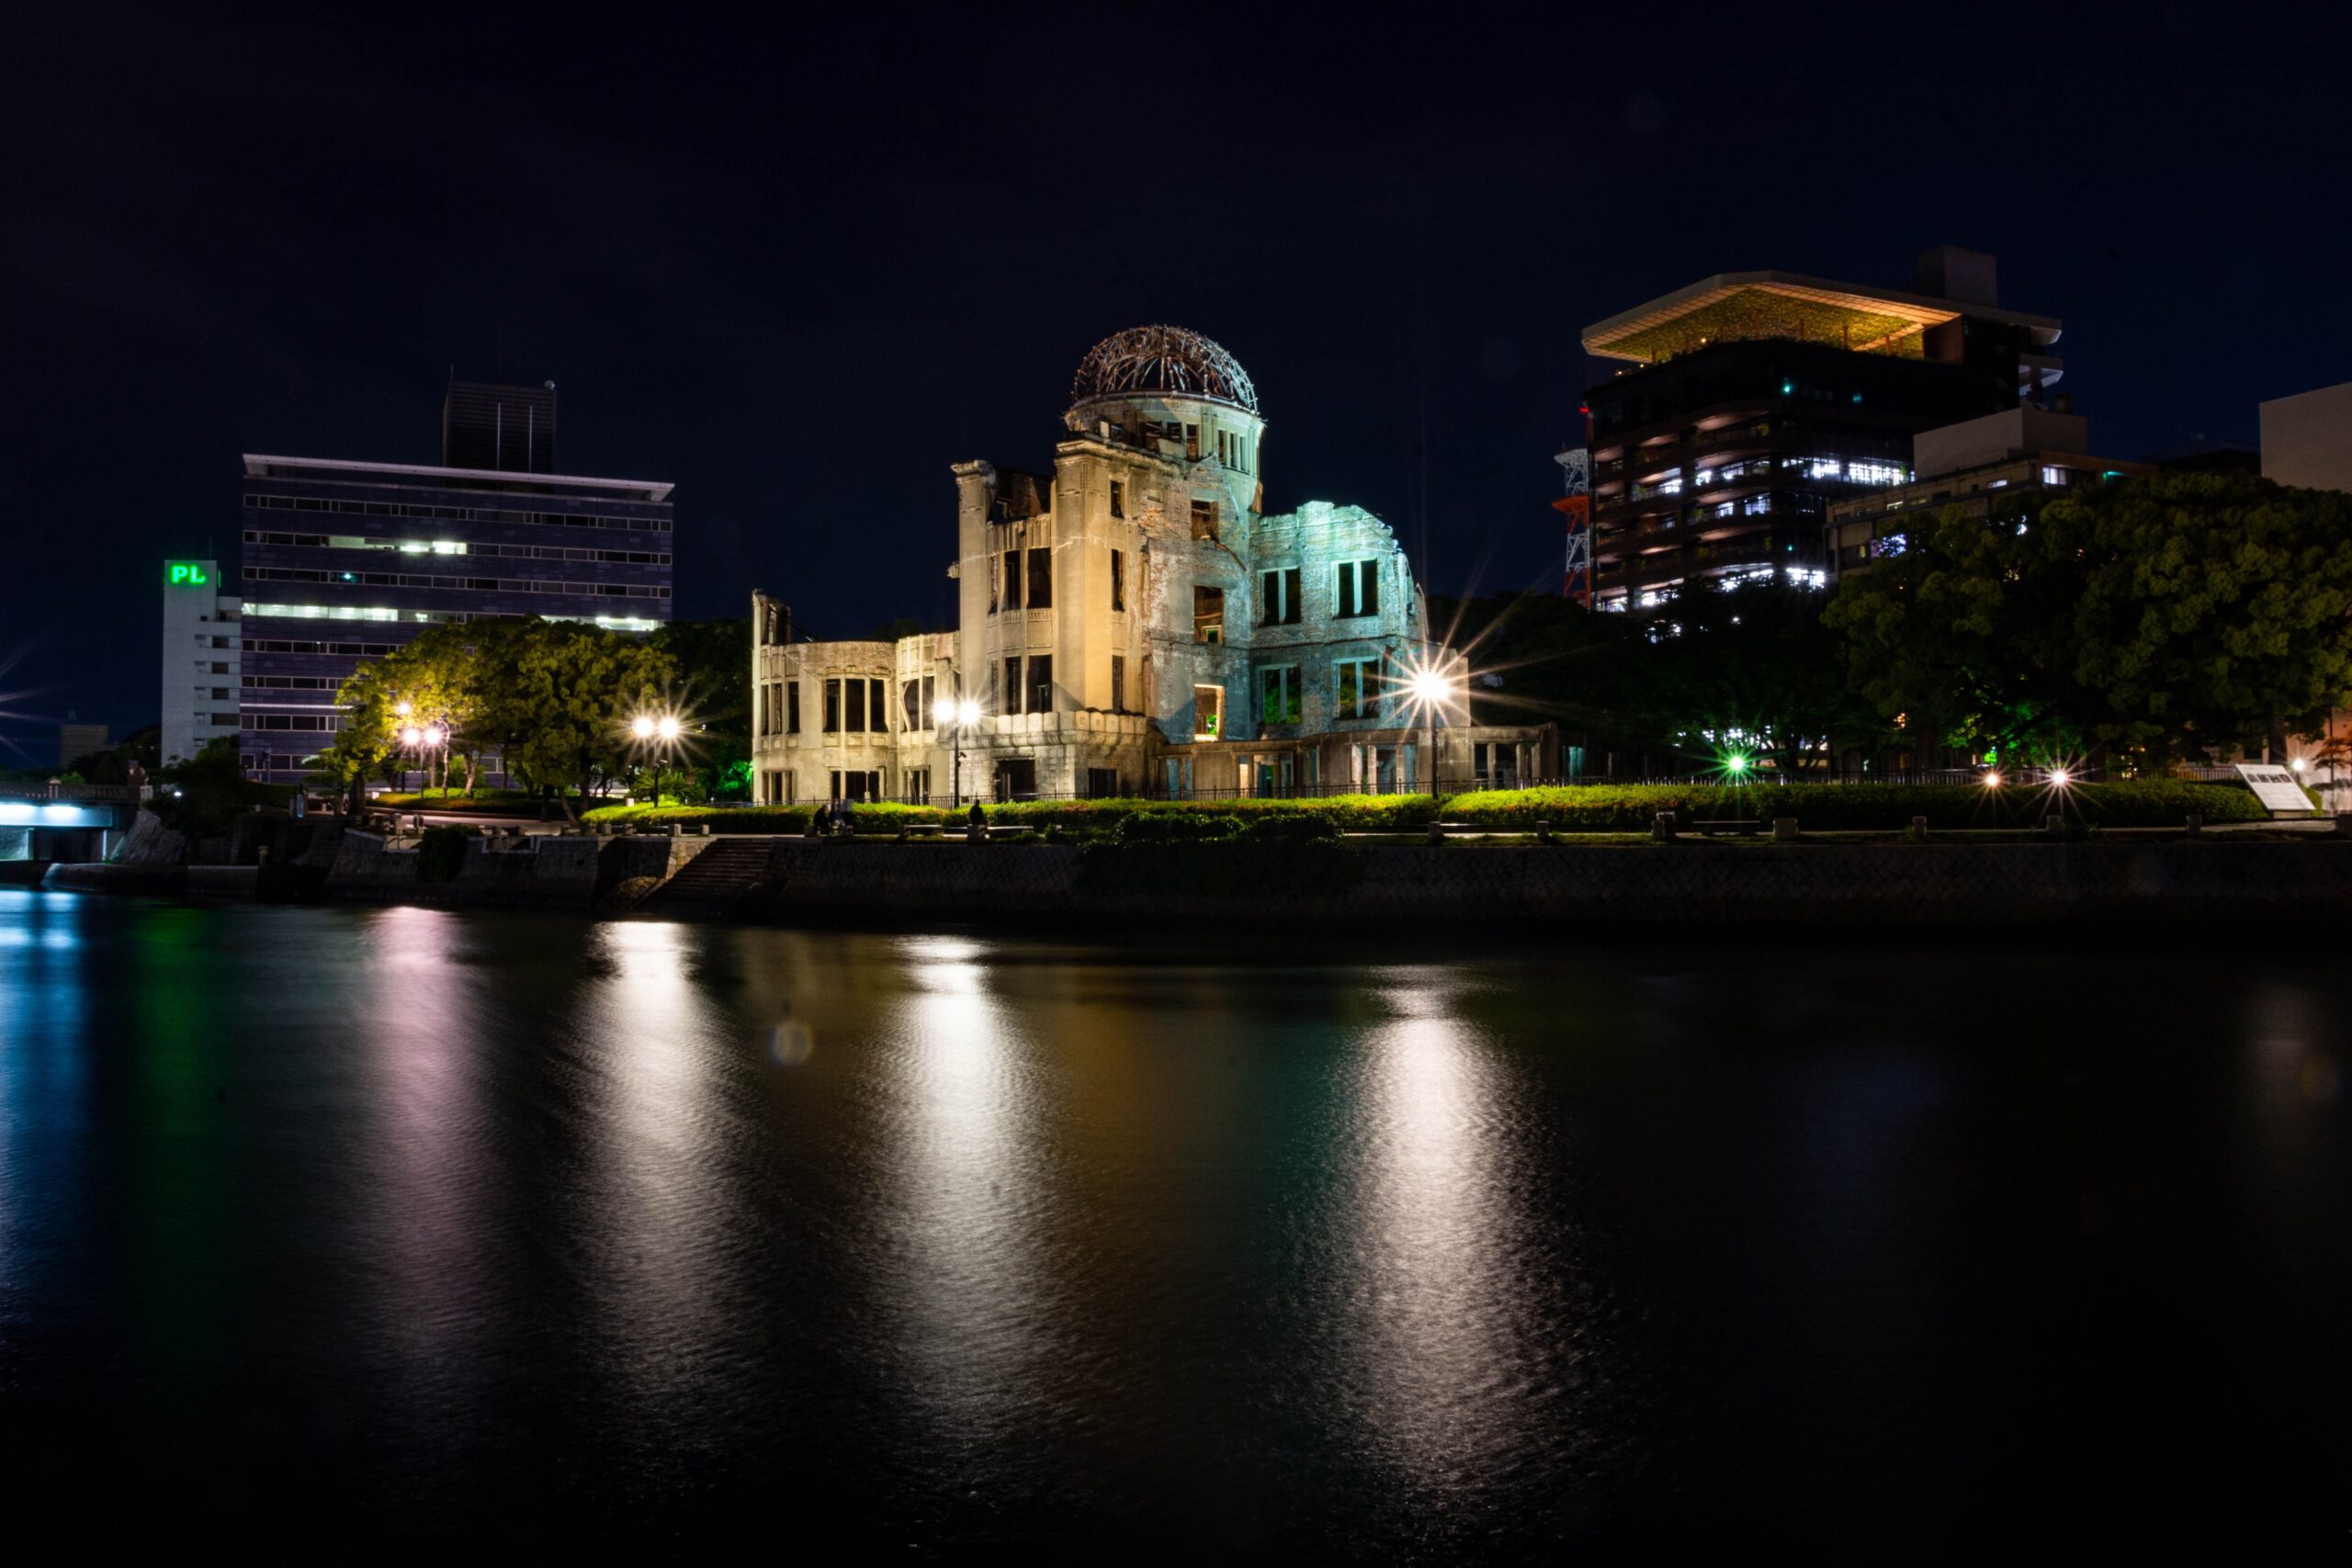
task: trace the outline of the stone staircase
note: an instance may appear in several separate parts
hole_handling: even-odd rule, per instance
[[[766,838],[744,839],[718,838],[655,889],[638,908],[648,912],[689,908],[701,911],[728,905],[752,890],[765,873],[771,850]]]

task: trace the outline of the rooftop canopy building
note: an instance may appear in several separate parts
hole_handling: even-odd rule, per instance
[[[799,643],[775,601],[754,594],[755,765],[763,801],[887,797],[937,801],[1100,795],[1281,795],[1426,788],[1432,768],[1446,785],[1550,772],[1557,741],[1550,729],[1444,729],[1434,759],[1400,689],[1404,673],[1440,658],[1427,636],[1420,589],[1388,525],[1362,508],[1313,501],[1288,513],[1264,513],[1261,459],[1267,424],[1247,372],[1216,343],[1181,328],[1148,325],[1102,340],[1080,363],[1050,474],[974,461],[956,464],[956,629],[888,642]]]
[[[1998,307],[1994,257],[1950,248],[1927,253],[1910,289],[1888,289],[1769,271],[1717,275],[1585,328],[1585,350],[1625,367],[1591,391],[1594,604],[1615,610],[1657,605],[1698,580],[1781,574],[1818,585],[1829,568],[1823,525],[1832,502],[1912,479],[1911,442],[1916,433],[2043,400],[2064,372],[2051,350],[2062,333],[2059,321]]]

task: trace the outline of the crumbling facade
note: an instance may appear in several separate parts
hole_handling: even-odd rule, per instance
[[[956,464],[958,628],[886,643],[800,642],[776,600],[753,594],[754,773],[762,802],[857,798],[949,801],[1137,795],[1175,798],[1385,792],[1498,782],[1551,775],[1558,742],[1550,727],[1463,728],[1459,702],[1426,713],[1408,700],[1408,673],[1449,665],[1429,637],[1420,589],[1388,525],[1361,508],[1311,501],[1291,513],[1264,514],[1261,459],[1266,425],[1250,378],[1221,346],[1182,329],[1152,325],[1106,338],[1080,363],[1050,476],[978,461]]]

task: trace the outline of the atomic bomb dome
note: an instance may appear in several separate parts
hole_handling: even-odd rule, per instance
[[[1224,347],[1200,333],[1171,325],[1157,324],[1123,331],[1096,344],[1079,366],[1072,386],[1073,408],[1097,399],[1148,395],[1193,398],[1226,402],[1257,415],[1260,404],[1251,381],[1238,361]]]

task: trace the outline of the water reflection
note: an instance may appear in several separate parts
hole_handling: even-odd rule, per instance
[[[894,1199],[877,1250],[888,1271],[879,1292],[896,1319],[912,1397],[931,1416],[935,1438],[966,1455],[1012,1440],[1035,1416],[1035,1380],[1048,1365],[1057,1340],[1049,1264],[1041,1232],[1056,1201],[1046,1158],[1053,1141],[1047,1077],[1016,1015],[998,995],[978,943],[957,938],[917,937],[897,943],[906,988],[877,1027],[872,1065],[884,1102],[881,1132]]]
[[[1814,1535],[1877,1523],[2024,1529],[2026,1478],[2099,1529],[2126,1494],[2315,1515],[2341,1490],[2352,1139],[2339,1084],[2352,977],[2263,955],[2166,989],[2177,954],[2099,964],[2002,957],[2018,1016],[2098,1014],[2063,1043],[1995,1038],[1920,1002],[1982,979],[1983,954],[1818,954],[1835,1017],[1772,1000],[1787,954],[1652,950],[1319,966],[1118,948],[387,911],[34,898],[0,898],[0,1424],[34,1461],[8,1472],[26,1496],[64,1495],[93,1472],[134,1475],[146,1514],[183,1538],[303,1528],[316,1540],[433,1531],[548,1551],[725,1533],[759,1550],[837,1527],[894,1556],[1059,1558],[1101,1540],[1143,1553],[1445,1562],[1548,1558],[1580,1529]],[[2078,1233],[2073,1196],[2086,1170],[2140,1194],[2144,1224]]]
[[[749,1390],[731,1374],[733,1359],[751,1348],[743,1332],[757,1304],[745,1292],[746,1254],[758,1248],[760,1228],[730,1151],[735,1113],[729,1081],[754,1061],[761,1043],[723,1009],[695,972],[708,933],[681,924],[601,924],[589,936],[592,978],[583,986],[571,1032],[583,1115],[579,1129],[587,1190],[577,1213],[591,1314],[599,1326],[601,1371],[615,1380],[631,1435],[671,1465],[686,1465],[729,1443],[725,1414],[741,1408]]]
[[[491,973],[456,960],[470,934],[460,915],[424,908],[393,908],[368,915],[367,960],[354,978],[353,1033],[367,1076],[358,1212],[365,1216],[365,1239],[356,1244],[379,1273],[367,1297],[379,1340],[407,1398],[421,1406],[411,1418],[424,1427],[473,1386],[481,1341],[496,1318],[492,1153],[481,1032],[492,1007]]]
[[[0,888],[0,1348],[5,1348],[6,1325],[23,1320],[33,1280],[64,1262],[85,1221],[87,1193],[76,1151],[87,1134],[90,1055],[84,1043],[91,991],[85,976],[79,901],[70,896]]]
[[[1350,1252],[1344,1258],[1344,1364],[1356,1383],[1363,1430],[1379,1461],[1425,1506],[1461,1506],[1510,1480],[1515,1465],[1550,1444],[1544,1425],[1555,1396],[1546,1308],[1556,1282],[1546,1278],[1555,1257],[1532,1233],[1525,1176],[1518,1168],[1513,1087],[1499,1053],[1464,1019],[1462,980],[1432,968],[1386,973],[1374,998],[1391,1016],[1363,1032],[1352,1083]]]

